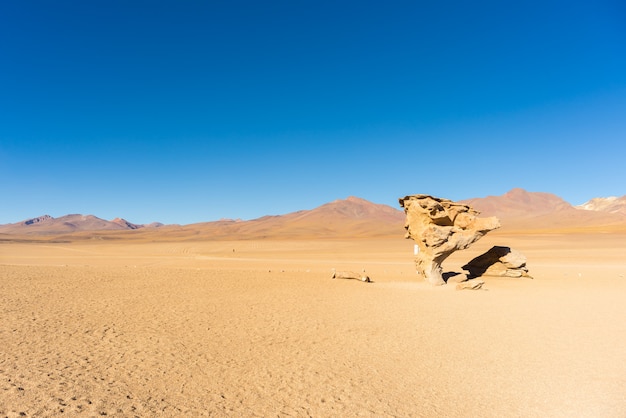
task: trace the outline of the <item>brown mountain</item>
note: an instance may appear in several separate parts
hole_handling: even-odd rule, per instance
[[[356,197],[349,197],[344,200],[337,200],[310,210],[302,210],[284,215],[272,216],[266,216],[248,221],[234,221],[230,220],[187,225],[178,229],[178,232],[194,230],[209,237],[238,239],[243,238],[336,237],[356,237],[394,235],[403,235],[404,213],[400,210],[386,205],[373,203]]]
[[[500,196],[488,196],[484,198],[475,198],[462,201],[481,212],[482,216],[497,216],[501,221],[504,229],[521,229],[525,230],[538,229],[556,229],[560,228],[575,229],[584,229],[604,226],[609,227],[613,225],[626,225],[626,218],[624,214],[601,211],[583,210],[573,206],[556,195],[542,192],[529,192],[518,187]]]
[[[566,211],[573,208],[570,204],[561,198],[553,194],[541,192],[529,192],[520,188],[515,188],[500,196],[489,196],[482,198],[474,198],[461,201],[480,211],[483,216],[496,216],[502,219],[515,219],[536,217],[542,215],[562,211]]]

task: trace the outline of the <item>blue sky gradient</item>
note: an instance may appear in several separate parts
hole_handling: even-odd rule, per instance
[[[183,2],[149,1],[34,1],[0,2],[0,224],[45,214],[85,213],[108,219],[120,216],[134,222],[194,223],[227,217],[248,219],[309,208],[352,195],[397,207],[397,197],[415,193],[428,193],[453,200],[502,194],[514,187],[554,193],[575,205],[594,197],[626,194],[626,7],[623,1],[462,2],[274,1]]]

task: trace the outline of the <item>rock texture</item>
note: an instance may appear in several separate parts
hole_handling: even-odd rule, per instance
[[[479,212],[467,205],[454,202],[450,200],[422,194],[417,194],[404,197],[399,199],[400,206],[404,208],[406,216],[405,230],[407,230],[406,237],[415,240],[419,250],[415,256],[417,271],[432,285],[442,285],[446,283],[442,275],[442,262],[455,251],[465,249],[490,231],[500,227],[500,222],[496,217],[484,218],[478,218]]]
[[[475,258],[462,268],[469,272],[469,277],[490,276],[511,277],[515,278],[520,277],[532,277],[528,275],[528,269],[526,266],[527,258],[521,253],[508,247],[500,246],[494,246],[485,253]]]

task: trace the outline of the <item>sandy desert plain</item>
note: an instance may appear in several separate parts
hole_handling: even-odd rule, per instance
[[[318,238],[304,235],[263,239],[211,239],[200,235],[159,238],[158,233],[111,232],[94,236],[67,236],[62,239],[3,236],[0,246],[0,416],[238,416],[513,417],[626,417],[626,228],[570,230],[512,231],[505,228],[489,233],[469,249],[455,253],[444,264],[445,271],[461,272],[461,265],[495,245],[506,245],[525,253],[532,279],[485,277],[484,289],[456,291],[452,286],[431,287],[415,275],[411,242],[399,230],[397,236]],[[330,279],[332,268],[367,272],[374,282]]]

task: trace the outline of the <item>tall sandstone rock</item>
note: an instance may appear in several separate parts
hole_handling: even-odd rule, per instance
[[[406,237],[414,240],[419,248],[415,257],[417,271],[432,285],[444,285],[441,263],[454,252],[468,247],[490,231],[500,227],[500,222],[496,217],[478,218],[479,212],[464,204],[454,202],[450,200],[422,194],[417,194],[403,197],[399,199],[399,204],[404,209],[406,216],[405,230],[407,230]]]

